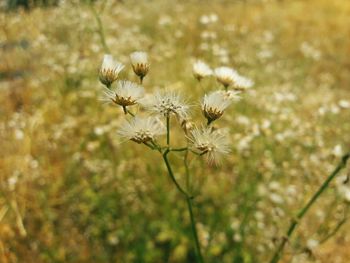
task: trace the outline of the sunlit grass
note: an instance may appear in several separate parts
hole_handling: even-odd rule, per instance
[[[350,4],[347,0],[279,1],[210,1],[206,2],[188,1],[108,1],[100,16],[104,27],[106,42],[112,54],[127,66],[120,76],[137,82],[129,61],[129,54],[136,50],[146,50],[152,65],[144,83],[146,92],[166,88],[179,91],[186,95],[191,103],[200,104],[198,98],[207,92],[217,89],[218,85],[214,78],[203,79],[199,85],[192,74],[192,61],[202,59],[213,67],[224,65],[231,66],[255,81],[255,87],[225,113],[220,126],[229,126],[232,142],[232,152],[219,167],[194,162],[192,166],[198,195],[195,200],[199,233],[206,262],[268,262],[276,245],[285,232],[292,218],[336,165],[342,153],[349,150],[350,138],[349,50]],[[28,12],[19,11],[1,12],[0,20],[0,262],[194,262],[194,258],[189,221],[185,205],[166,176],[158,155],[130,142],[120,143],[115,132],[123,117],[123,109],[99,103],[102,87],[98,80],[98,71],[104,52],[95,18],[89,6],[67,1],[63,6],[44,9],[35,8]],[[335,182],[306,217],[287,246],[284,262],[348,262],[349,233],[347,222],[333,237],[323,244],[310,248],[310,240],[322,240],[342,220],[346,202]],[[218,15],[218,22],[207,24],[200,23],[201,15]],[[184,171],[180,160],[174,156],[175,170],[180,179]],[[202,119],[200,110],[194,106],[194,119]],[[103,1],[96,3],[95,8],[100,13]],[[312,250],[312,255],[305,253],[307,247]]]

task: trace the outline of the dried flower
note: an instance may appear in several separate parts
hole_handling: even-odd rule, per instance
[[[130,56],[132,66],[134,71],[136,75],[140,77],[141,81],[147,74],[148,73],[150,64],[149,64],[148,60],[148,56],[146,52],[136,51],[138,52],[133,52]]]
[[[254,84],[254,82],[250,79],[245,77],[238,74],[237,74],[235,78],[233,86],[234,86],[234,89],[242,91],[252,87]]]
[[[224,96],[226,93],[218,91],[216,91],[209,94],[210,95],[205,95],[202,102],[202,110],[204,115],[207,119],[209,124],[213,121],[221,117],[223,114],[225,110],[232,102],[233,101]]]
[[[237,75],[239,74],[234,70],[228,67],[219,67],[214,70],[215,76],[218,82],[220,82],[226,88],[227,88],[231,85],[233,85]]]
[[[118,62],[113,59],[112,55],[108,54],[105,54],[103,60],[102,65],[99,72],[99,78],[102,84],[106,85],[108,88],[118,77],[120,72],[124,67],[124,65]]]
[[[226,89],[230,86],[232,86],[235,90],[239,90],[241,91],[250,88],[255,84],[252,80],[241,75],[236,71],[230,68],[226,67],[220,67],[215,69],[215,74],[217,81],[224,85],[225,89]]]
[[[191,131],[191,136],[188,138],[191,142],[194,149],[200,151],[201,155],[206,155],[208,163],[217,162],[220,156],[230,153],[230,142],[226,132],[219,129],[213,130],[210,128],[204,128],[200,129],[196,128]]]
[[[162,92],[158,91],[151,97],[144,101],[140,102],[144,107],[153,112],[160,115],[164,116],[168,116],[174,114],[181,119],[187,119],[188,112],[189,106],[185,102],[183,98],[178,93],[170,91],[164,91]]]
[[[104,97],[103,100],[108,102],[112,102],[119,105],[124,107],[133,105],[137,103],[139,99],[141,99],[144,95],[144,88],[141,86],[135,83],[128,81],[118,81],[116,86],[111,89],[106,89],[104,93]]]
[[[193,65],[193,73],[196,79],[199,81],[203,78],[208,76],[212,75],[212,71],[210,67],[207,64],[200,60],[197,60]]]
[[[131,121],[125,121],[118,131],[118,133],[120,136],[138,143],[143,143],[151,141],[154,141],[156,137],[165,134],[166,130],[164,126],[158,118],[152,117],[139,117],[135,116]]]

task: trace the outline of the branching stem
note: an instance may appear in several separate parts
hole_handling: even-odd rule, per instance
[[[350,152],[343,156],[340,162],[334,170],[327,178],[324,182],[316,192],[306,204],[298,213],[294,219],[292,219],[292,221],[289,227],[285,236],[282,240],[279,245],[276,249],[274,254],[270,262],[271,263],[275,263],[279,262],[283,253],[284,248],[286,244],[292,235],[301,220],[305,215],[311,207],[317,200],[321,195],[327,188],[331,182],[342,169],[346,167],[347,162],[350,157]]]

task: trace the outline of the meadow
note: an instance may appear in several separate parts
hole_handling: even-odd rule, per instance
[[[279,263],[350,263],[349,205],[350,199],[349,165],[343,167],[300,221],[296,216],[350,150],[350,1],[344,0],[187,0],[168,1],[164,0],[97,0],[92,3],[75,0],[64,0],[50,6],[33,6],[29,9],[20,8],[8,10],[5,3],[0,6],[0,263],[85,262],[187,263],[198,262],[186,202],[167,175],[167,168],[158,152],[131,141],[121,140],[117,133],[126,118],[121,107],[99,101],[105,88],[99,81],[99,72],[104,55],[109,54],[125,65],[118,78],[138,81],[131,65],[129,55],[135,51],[146,51],[150,62],[149,71],[142,84],[147,94],[157,89],[182,93],[190,106],[191,119],[198,125],[205,124],[200,105],[202,96],[222,87],[212,75],[199,81],[193,76],[193,63],[198,59],[203,60],[213,69],[222,66],[231,67],[254,82],[225,112],[213,125],[225,129],[230,139],[230,152],[217,163],[209,163],[203,158],[189,157],[193,210],[198,237],[204,262],[223,263],[269,263],[281,242],[285,242]],[[186,169],[180,152],[169,155],[179,185],[187,185]],[[170,141],[178,147],[186,143],[174,118],[171,123],[175,130]],[[298,224],[292,236],[287,237],[287,231],[292,221]]]

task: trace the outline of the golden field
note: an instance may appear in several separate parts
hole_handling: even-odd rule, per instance
[[[98,78],[103,55],[109,52],[125,65],[120,78],[137,81],[130,64],[129,53],[138,50],[147,51],[151,68],[143,83],[146,93],[159,88],[181,92],[191,106],[191,117],[197,125],[205,122],[199,106],[202,95],[220,87],[213,76],[199,82],[192,75],[192,62],[199,58],[213,67],[230,66],[254,81],[254,86],[242,95],[242,99],[232,105],[215,125],[228,130],[231,141],[230,152],[216,166],[192,155],[190,162],[194,195],[194,211],[200,244],[205,262],[229,263],[269,263],[278,244],[285,236],[289,223],[320,186],[350,148],[350,0],[231,1],[227,0],[200,1],[130,0],[120,1],[108,0],[96,1],[92,4],[66,0],[55,6],[0,11],[0,263],[79,262],[196,262],[186,203],[171,182],[158,152],[133,142],[121,141],[116,132],[125,118],[121,108],[100,103],[103,87]],[[350,263],[350,236],[349,225],[350,184],[345,176],[350,172],[348,167],[340,172],[301,221],[292,237],[287,242],[281,263]],[[185,184],[181,153],[172,153],[170,157],[179,183]],[[184,142],[174,118],[171,124],[176,130],[171,143],[180,147]]]

